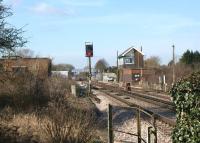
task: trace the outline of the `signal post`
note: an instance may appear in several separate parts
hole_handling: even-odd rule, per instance
[[[91,79],[92,75],[91,66],[91,57],[93,57],[93,43],[91,42],[85,42],[86,53],[86,57],[88,57],[89,61],[88,65],[89,67],[89,77],[88,84],[89,82],[88,86],[89,90],[88,88],[89,92],[88,90],[90,96],[91,92]]]

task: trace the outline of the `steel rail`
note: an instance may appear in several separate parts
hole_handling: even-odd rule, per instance
[[[154,97],[138,93],[132,91],[130,92],[131,91],[126,91],[118,87],[119,88],[110,85],[106,85],[102,83],[99,83],[93,82],[93,85],[96,85],[102,87],[106,89],[111,89],[115,91],[119,92],[123,94],[126,94],[127,96],[136,98],[144,101],[150,103],[154,103],[152,104],[158,105],[162,107],[170,109],[174,111],[175,111],[175,107],[174,103],[173,103],[169,101],[164,100]]]
[[[148,114],[155,117],[155,119],[165,123],[171,126],[175,126],[176,124],[177,123],[173,120],[158,114],[153,112],[154,111],[151,111],[145,108],[135,104],[119,97],[115,95],[111,94],[107,91],[104,90],[100,90],[105,93],[111,97],[118,100],[119,101],[129,106],[130,107],[136,107],[141,109]]]

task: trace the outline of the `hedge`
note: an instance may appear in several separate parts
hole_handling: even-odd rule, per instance
[[[171,92],[172,97],[176,107],[177,118],[176,125],[173,131],[172,140],[173,138],[173,143],[200,143],[200,72],[197,72],[179,81],[172,87]]]

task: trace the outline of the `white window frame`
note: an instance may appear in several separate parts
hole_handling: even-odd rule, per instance
[[[128,65],[129,64],[134,64],[134,59],[131,57],[125,57],[124,60],[124,64]],[[130,60],[131,58],[132,62],[126,62],[126,60]]]

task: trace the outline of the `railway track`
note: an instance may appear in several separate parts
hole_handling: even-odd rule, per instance
[[[149,98],[147,97],[158,99],[165,101],[167,101],[171,102],[171,100],[170,96],[162,94],[162,95],[155,92],[149,91],[145,91],[141,89],[131,87],[131,92],[128,92],[134,94],[141,96],[149,95],[146,97]],[[93,82],[93,84],[97,85],[95,84],[105,87],[105,86],[111,88],[112,88],[116,90],[116,89],[122,91],[127,92],[123,87],[119,87],[119,86],[118,84],[114,84],[99,82]]]
[[[146,94],[138,92],[133,91],[129,91],[123,90],[125,89],[117,86],[113,86],[111,85],[98,82],[94,82],[93,85],[106,89],[110,90],[111,92],[113,91],[117,92],[122,95],[125,94],[130,97],[133,97],[138,99],[144,101],[151,103],[153,103],[160,106],[171,109],[171,110],[175,110],[175,107],[174,102],[173,104],[168,96],[167,97],[159,96],[155,94],[155,95],[150,94],[150,95],[146,93]]]
[[[158,124],[162,124],[164,123],[170,126],[175,126],[176,115],[175,110],[174,104],[170,101],[168,101],[164,99],[159,98],[146,95],[138,93],[133,92],[129,92],[122,89],[118,87],[101,83],[93,83],[93,85],[94,87],[102,92],[106,93],[109,96],[118,100],[123,103],[131,107],[138,107],[143,110],[149,114],[154,115],[155,119],[156,119]]]

